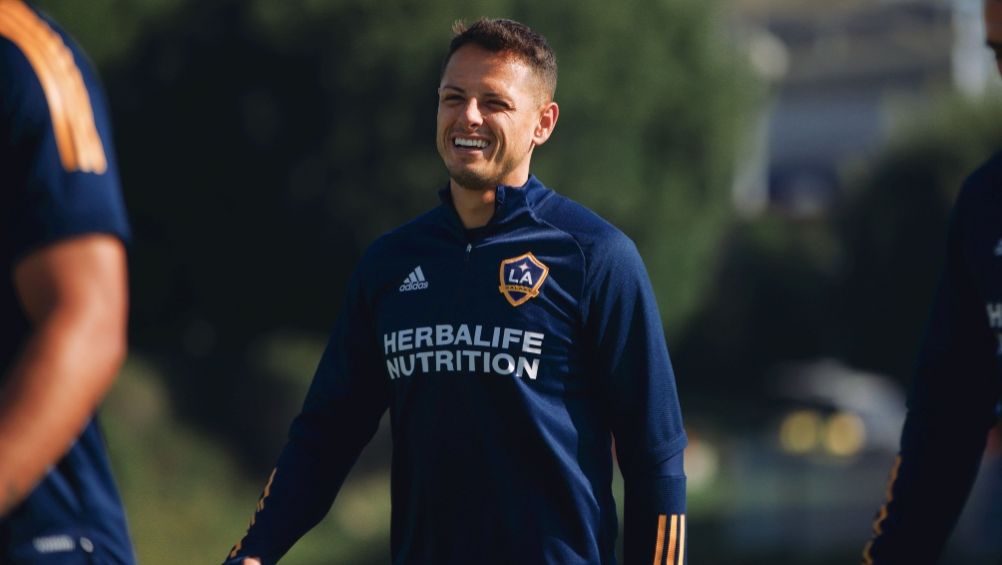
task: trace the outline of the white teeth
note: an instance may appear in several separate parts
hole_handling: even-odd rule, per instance
[[[485,148],[488,144],[488,142],[484,140],[477,140],[471,139],[455,138],[454,145],[464,147]]]

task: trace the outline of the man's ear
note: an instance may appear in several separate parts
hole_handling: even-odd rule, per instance
[[[556,102],[550,101],[541,108],[538,121],[533,133],[533,144],[538,146],[546,142],[552,134],[557,122],[559,114],[559,108]]]

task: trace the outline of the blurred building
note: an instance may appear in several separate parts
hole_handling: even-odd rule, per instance
[[[936,98],[955,91],[976,96],[985,92],[995,73],[993,57],[984,45],[980,0],[830,0],[824,3],[801,0],[737,0],[733,15],[755,71],[771,85],[757,140],[766,149],[751,156],[735,186],[735,203],[744,214],[752,215],[774,206],[799,217],[823,212],[838,194],[840,179],[846,167],[864,164],[887,141],[893,124],[932,108]]]

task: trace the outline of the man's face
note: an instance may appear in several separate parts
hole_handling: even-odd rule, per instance
[[[985,0],[984,7],[984,12],[986,32],[986,43],[995,52],[996,63],[1000,73],[1002,73],[1002,0]]]
[[[440,85],[437,121],[437,147],[453,181],[461,187],[473,190],[491,189],[500,184],[519,186],[527,180],[532,149],[547,140],[557,119],[557,105],[547,100],[539,80],[530,67],[505,53],[492,53],[474,45],[464,45],[453,54],[444,71]]]

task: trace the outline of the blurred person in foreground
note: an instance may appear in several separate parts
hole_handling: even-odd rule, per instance
[[[948,235],[946,262],[920,352],[908,402],[908,411],[902,435],[900,451],[893,465],[885,504],[880,508],[874,523],[874,535],[864,549],[863,560],[867,565],[936,563],[965,503],[975,479],[990,429],[997,422],[997,410],[1002,383],[1002,153],[997,153],[967,178],[956,201]],[[1002,0],[985,0],[984,9],[988,45],[994,52],[1002,74]]]
[[[548,140],[558,120],[556,58],[543,37],[517,21],[483,19],[469,27],[457,23],[438,88],[437,146],[451,179],[440,194],[442,205],[377,240],[366,252],[349,285],[347,300],[285,447],[261,497],[246,537],[231,550],[228,563],[274,563],[327,512],[348,472],[389,406],[393,438],[391,548],[393,564],[614,564],[618,523],[611,485],[613,436],[625,486],[625,563],[685,563],[685,482],[682,459],[686,443],[672,370],[652,289],[636,248],[626,236],[593,213],[548,189],[529,172],[533,149]]]
[[[0,261],[4,272],[0,280],[0,563],[130,564],[134,561],[125,518],[93,412],[115,379],[126,352],[127,284],[125,241],[128,230],[112,148],[107,106],[95,75],[81,49],[53,22],[20,0],[0,0]]]

